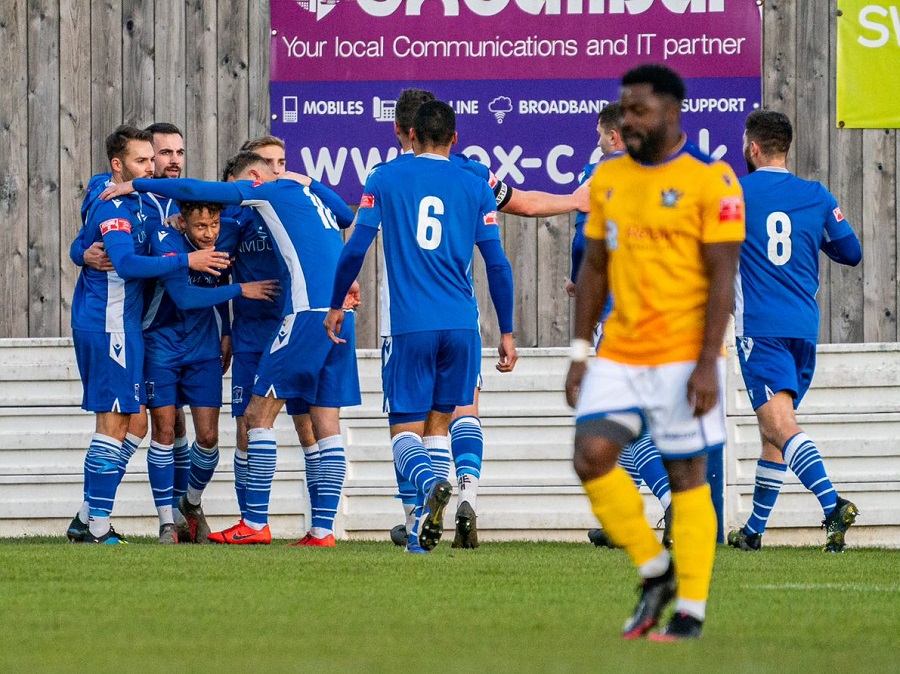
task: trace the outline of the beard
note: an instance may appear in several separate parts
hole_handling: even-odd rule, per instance
[[[635,160],[642,163],[653,163],[662,159],[661,154],[665,150],[666,136],[666,129],[663,125],[642,135],[632,130],[623,129],[623,138],[628,154]]]
[[[752,173],[756,170],[756,166],[752,162],[750,154],[749,147],[745,147],[743,152],[747,167],[748,173]]]

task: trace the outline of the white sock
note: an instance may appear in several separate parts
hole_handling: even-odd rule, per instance
[[[322,527],[312,527],[309,532],[312,537],[319,539],[323,539],[328,536],[333,534],[333,531],[326,529]]]
[[[660,554],[639,567],[638,569],[639,573],[642,578],[655,578],[663,575],[669,567],[670,561],[670,556],[668,550],[663,550]]]
[[[88,524],[89,520],[89,503],[86,501],[84,501],[81,506],[78,512],[77,516],[80,522],[84,524]]]
[[[89,529],[91,534],[95,537],[99,538],[106,534],[110,528],[110,517],[99,517],[89,516]]]
[[[158,514],[160,526],[167,524],[174,524],[174,517],[173,508],[170,504],[169,506],[163,506],[157,507]]]
[[[477,492],[479,483],[479,478],[469,474],[464,474],[459,476],[457,480],[458,484],[458,503],[468,502],[474,511],[476,507]]]
[[[265,524],[254,522],[248,520],[244,520],[244,523],[249,527],[257,531],[260,531],[268,525]]]
[[[705,621],[705,615],[706,601],[689,600],[680,598],[678,598],[674,607],[675,612],[684,612],[701,621]]]

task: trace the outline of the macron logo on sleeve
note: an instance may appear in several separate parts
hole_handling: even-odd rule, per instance
[[[375,196],[372,194],[363,194],[361,198],[359,208],[374,208],[375,204]]]
[[[129,220],[121,218],[113,218],[108,220],[107,220],[100,224],[100,231],[102,236],[112,231],[119,231],[131,234],[131,224]]]
[[[168,234],[168,232],[160,230],[159,232],[158,230],[158,239],[161,243]]]

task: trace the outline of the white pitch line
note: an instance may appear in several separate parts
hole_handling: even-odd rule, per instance
[[[786,583],[784,584],[746,585],[742,586],[742,589],[749,590],[759,590],[782,591],[788,590],[807,591],[830,590],[870,593],[876,592],[881,593],[900,593],[900,586],[884,586],[836,583]]]

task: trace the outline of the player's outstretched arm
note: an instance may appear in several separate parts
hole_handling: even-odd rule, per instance
[[[701,252],[709,281],[709,293],[706,308],[706,315],[703,342],[695,369],[688,381],[687,390],[688,401],[694,406],[694,416],[700,417],[714,407],[718,401],[719,394],[717,364],[722,351],[725,331],[734,305],[734,281],[740,256],[741,242],[702,243]]]
[[[589,192],[586,185],[567,195],[557,195],[534,190],[523,190],[513,189],[510,199],[500,210],[505,213],[531,217],[549,217],[568,213],[577,210],[584,212],[589,211]]]

